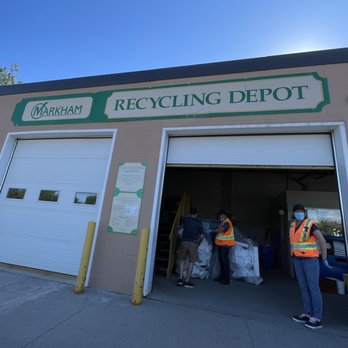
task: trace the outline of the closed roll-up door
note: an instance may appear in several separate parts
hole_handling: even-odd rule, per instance
[[[236,136],[184,137],[176,137],[170,138],[167,160],[168,165],[203,165],[250,166],[270,166],[293,167],[334,167],[334,161],[330,134],[304,134],[290,135],[258,135]]]
[[[19,140],[9,167],[0,195],[0,262],[67,274],[77,275],[88,221],[96,221],[101,203],[101,196],[104,184],[111,143],[110,139],[41,139],[39,140]]]

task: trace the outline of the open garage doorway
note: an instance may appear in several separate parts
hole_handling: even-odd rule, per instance
[[[341,250],[336,252],[335,258],[337,262],[346,262],[343,235],[343,231],[336,175],[334,169],[301,169],[267,168],[226,168],[168,167],[166,171],[163,192],[162,204],[159,227],[157,251],[155,263],[155,273],[167,275],[169,248],[168,234],[172,225],[181,196],[185,193],[189,196],[192,205],[198,209],[200,218],[204,220],[216,219],[216,214],[221,208],[231,214],[237,231],[236,238],[252,240],[259,250],[259,266],[262,274],[262,270],[274,269],[286,273],[291,273],[288,245],[288,224],[291,219],[291,210],[293,205],[300,202],[306,206],[311,217],[318,221],[319,226],[329,241],[333,239],[342,241]]]
[[[337,179],[334,169],[317,170],[309,169],[251,168],[221,168],[167,167],[164,182],[161,217],[159,226],[153,290],[151,298],[168,304],[173,303],[211,312],[241,317],[258,318],[265,322],[273,322],[291,325],[291,316],[302,309],[301,297],[297,282],[291,273],[287,231],[292,205],[300,200],[307,207],[314,218],[320,217],[321,221],[320,227],[326,235],[327,241],[333,246],[334,240],[339,241],[339,249],[330,249],[328,254],[331,264],[347,267],[347,263],[342,226]],[[175,263],[170,277],[167,276],[168,265],[165,254],[160,254],[168,238],[168,223],[173,216],[181,196],[185,191],[197,208],[202,219],[214,219],[217,210],[222,208],[232,213],[236,227],[243,237],[252,239],[259,251],[259,272],[263,281],[259,286],[240,280],[231,280],[229,287],[221,285],[210,277],[206,279],[191,279],[195,286],[192,290],[176,286],[177,275]],[[329,327],[342,327],[347,307],[345,297],[338,294],[323,292],[323,299],[325,306],[325,324]]]
[[[331,249],[333,260],[343,266],[347,265],[339,187],[343,184],[338,182],[330,133],[312,134],[240,135],[174,137],[169,139],[168,151],[162,191],[161,210],[159,219],[154,267],[155,280],[154,290],[157,284],[161,287],[165,281],[172,286],[176,283],[170,279],[175,277],[175,263],[168,273],[168,262],[165,255],[166,244],[168,240],[168,230],[183,192],[189,196],[193,206],[197,207],[201,218],[206,219],[215,219],[217,210],[223,209],[232,214],[238,233],[245,239],[252,240],[258,251],[258,265],[261,277],[267,278],[268,284],[279,285],[285,279],[284,287],[297,284],[292,277],[292,269],[289,256],[288,229],[292,206],[300,202],[306,206],[313,219],[320,219],[328,237],[340,239],[339,248]],[[198,281],[201,287],[212,283],[209,278]]]

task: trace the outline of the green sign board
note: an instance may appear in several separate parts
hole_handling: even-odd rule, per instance
[[[211,117],[245,115],[274,114],[308,112],[320,112],[325,105],[330,103],[327,80],[315,72],[308,73],[217,81],[133,89],[123,89],[93,93],[65,95],[24,99],[16,105],[12,120],[15,125],[56,124],[108,122],[157,119]]]

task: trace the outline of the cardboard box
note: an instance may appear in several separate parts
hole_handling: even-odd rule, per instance
[[[327,293],[337,294],[344,295],[345,293],[345,283],[342,281],[334,278],[326,277],[325,278],[321,277],[319,283],[321,291]]]
[[[324,277],[320,277],[320,279],[319,283],[321,291],[325,293],[337,294],[337,285],[336,280],[330,278]]]

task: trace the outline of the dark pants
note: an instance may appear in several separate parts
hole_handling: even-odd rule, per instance
[[[225,281],[229,281],[230,277],[230,268],[229,257],[230,247],[226,246],[218,246],[218,254],[221,271],[220,272],[220,276],[221,280]]]

